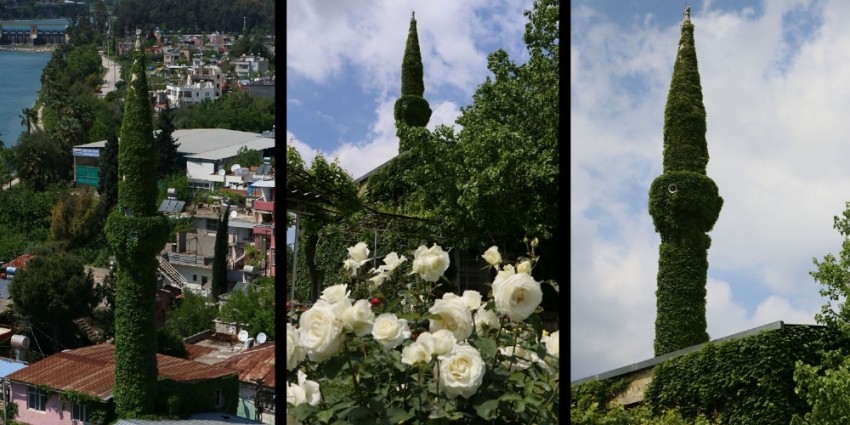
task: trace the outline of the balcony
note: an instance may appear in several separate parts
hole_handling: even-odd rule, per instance
[[[253,229],[253,233],[255,236],[258,235],[263,235],[271,237],[273,236],[274,229],[273,225],[255,225]]]
[[[274,201],[263,201],[257,200],[253,202],[253,207],[255,211],[268,212],[274,212]]]

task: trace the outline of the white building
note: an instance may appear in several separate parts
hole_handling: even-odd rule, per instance
[[[212,101],[217,100],[220,96],[220,88],[216,86],[213,82],[205,81],[193,83],[191,74],[187,78],[187,84],[181,85],[174,85],[170,84],[166,85],[166,91],[169,102],[174,108],[190,105],[194,105],[203,101],[208,100]]]
[[[264,73],[268,71],[268,59],[258,56],[247,56],[243,55],[239,59],[234,61],[235,71],[238,78],[247,78],[259,73]]]

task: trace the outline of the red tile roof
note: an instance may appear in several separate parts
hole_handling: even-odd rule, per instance
[[[104,400],[111,397],[114,382],[115,348],[111,343],[98,345],[60,352],[9,375],[10,380],[35,385],[45,385],[59,391],[77,391],[97,396]],[[234,371],[214,365],[210,365],[169,356],[157,354],[158,376],[184,382],[215,378],[231,374]]]
[[[232,369],[239,372],[239,380],[243,382],[254,384],[256,379],[262,379],[265,387],[275,388],[275,342],[269,342],[251,348],[241,353],[235,355],[215,365]]]
[[[197,358],[212,352],[216,350],[214,348],[193,344],[188,343],[184,343],[184,346],[187,352],[189,360],[194,360]]]
[[[26,263],[35,256],[31,254],[24,254],[20,256],[5,264],[4,263],[4,267],[13,267],[17,268],[22,269],[26,266]]]

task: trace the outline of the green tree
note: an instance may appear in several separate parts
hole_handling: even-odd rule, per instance
[[[36,126],[38,121],[38,113],[36,109],[32,108],[23,108],[20,116],[21,118],[21,125],[26,127],[28,134],[32,132],[32,128]]]
[[[256,279],[243,291],[234,291],[230,293],[221,308],[220,316],[225,321],[249,324],[252,333],[257,334],[261,332],[265,333],[270,340],[274,340],[275,333],[275,286],[273,278],[261,277]]]
[[[711,238],[706,234],[711,230],[719,215],[723,201],[713,180],[706,175],[708,156],[706,138],[705,109],[703,103],[693,33],[694,27],[687,16],[681,27],[681,37],[665,111],[663,166],[663,173],[652,183],[649,193],[649,211],[656,229],[661,237],[659,261],[654,351],[656,356],[709,341],[705,311],[706,305],[707,253]]]
[[[60,252],[50,255],[36,256],[29,260],[27,267],[17,274],[10,285],[10,293],[14,301],[14,310],[29,319],[32,326],[48,330],[53,338],[55,351],[62,349],[57,343],[69,341],[66,335],[73,333],[73,320],[90,314],[95,301],[92,274],[85,272],[82,261],[78,258],[65,252]]]
[[[847,396],[850,392],[850,356],[840,351],[831,351],[824,354],[823,364],[806,364],[801,361],[797,362],[793,380],[797,383],[796,391],[812,406],[812,411],[801,418],[797,415],[792,422],[793,425],[811,424],[809,425],[839,423],[850,416],[850,400]],[[810,273],[816,283],[821,284],[820,295],[826,297],[827,301],[815,317],[816,322],[839,331],[841,335],[850,338],[850,305],[847,301],[850,294],[850,202],[846,202],[842,215],[834,217],[834,227],[844,240],[837,258],[834,254],[826,254],[821,261],[812,259],[816,269]]]
[[[177,306],[168,311],[164,326],[168,331],[180,338],[185,338],[206,330],[213,328],[213,321],[216,317],[218,313],[218,309],[213,304],[208,304],[205,297],[189,292],[184,292],[184,300],[175,300],[178,302]]]
[[[420,51],[415,17],[412,15],[410,23],[409,32],[405,52],[403,58],[401,76],[402,81],[401,88],[401,96],[394,104],[394,117],[397,123],[402,123],[412,126],[423,127],[427,125],[432,112],[427,101],[424,97],[423,66]]]
[[[98,192],[104,205],[105,210],[109,211],[116,205],[118,196],[118,139],[117,135],[113,134],[108,137],[104,148],[99,159],[99,169],[98,173],[99,181]]]
[[[213,300],[217,300],[219,296],[227,291],[227,264],[228,240],[229,205],[223,211],[219,219],[214,246],[214,256],[212,268],[212,296]]]
[[[101,242],[100,238],[104,220],[103,207],[96,197],[94,189],[85,187],[66,192],[53,207],[50,230],[51,240],[60,242],[70,250],[95,245]]]
[[[249,148],[247,146],[243,146],[237,151],[237,155],[233,158],[232,163],[235,164],[239,164],[241,167],[246,168],[253,166],[257,166],[262,164],[262,154],[258,150]]]
[[[158,127],[159,131],[155,138],[158,159],[157,164],[157,177],[160,179],[170,175],[180,173],[182,170],[185,175],[185,170],[180,167],[186,163],[181,164],[180,155],[177,150],[180,145],[173,137],[173,133],[175,129],[173,121],[174,110],[169,103],[166,108],[160,111],[158,115]]]
[[[156,292],[157,253],[164,246],[169,230],[167,219],[157,212],[156,153],[153,137],[152,111],[148,98],[148,87],[145,71],[145,59],[138,37],[133,54],[133,62],[121,128],[118,161],[118,204],[107,219],[105,230],[108,242],[118,262],[115,319],[115,378],[114,395],[117,417],[125,418],[154,413],[158,377],[156,357],[156,329],[154,300]]]
[[[23,184],[37,191],[44,190],[48,187],[59,182],[68,181],[70,176],[72,160],[70,149],[64,150],[60,144],[54,142],[46,132],[36,132],[29,134],[22,134],[18,142],[13,148],[18,176]]]

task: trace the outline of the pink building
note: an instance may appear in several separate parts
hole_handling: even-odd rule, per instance
[[[90,423],[93,411],[107,407],[114,415],[114,406],[110,402],[113,396],[115,364],[115,346],[110,344],[101,344],[57,353],[9,375],[11,401],[19,406],[16,421],[32,425],[76,424],[81,425]],[[160,379],[170,379],[179,384],[192,385],[191,391],[199,392],[198,384],[204,387],[210,399],[203,402],[203,411],[221,410],[233,414],[238,400],[234,377],[236,371],[218,366],[157,354],[157,365]],[[79,405],[64,394],[75,393],[87,395],[89,400]]]
[[[259,249],[263,248],[268,252],[269,263],[267,275],[273,277],[276,275],[275,270],[275,256],[276,252],[274,210],[275,198],[275,180],[263,180],[252,183],[254,193],[257,198],[253,203],[253,209],[255,213],[255,225],[253,230],[255,246]]]

